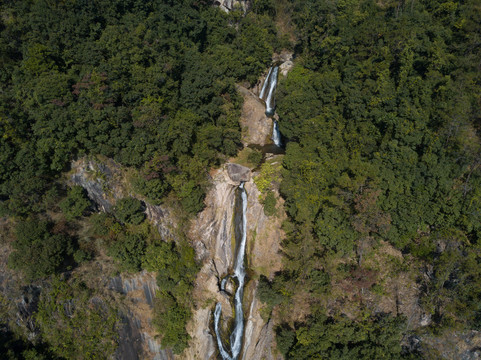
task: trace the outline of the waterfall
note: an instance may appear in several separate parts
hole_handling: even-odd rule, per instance
[[[247,206],[247,196],[243,182],[239,185],[241,208],[241,221],[238,225],[237,220],[235,225],[239,226],[240,238],[237,246],[237,251],[234,266],[234,273],[231,278],[236,278],[238,283],[234,298],[234,307],[235,313],[234,328],[230,337],[230,355],[224,346],[220,334],[219,326],[222,309],[221,304],[217,302],[214,313],[214,326],[218,347],[223,360],[237,360],[242,349],[242,344],[244,328],[244,318],[242,301],[243,297],[246,272],[245,273],[244,260],[247,236],[246,232],[247,222],[246,216]],[[225,291],[226,277],[221,281],[221,290]]]
[[[277,147],[281,147],[282,145],[281,138],[279,130],[278,123],[276,120],[274,120],[273,127],[272,139],[274,143]]]
[[[275,104],[274,95],[277,84],[278,66],[274,66],[276,67],[271,67],[265,80],[263,86],[259,95],[259,99],[260,98],[265,101],[266,106],[266,110],[265,112],[267,116],[273,116],[275,111]]]
[[[270,76],[272,71],[272,66],[269,70],[268,74],[265,80],[260,93],[259,96],[260,99],[265,99],[265,95],[269,81],[268,80]]]

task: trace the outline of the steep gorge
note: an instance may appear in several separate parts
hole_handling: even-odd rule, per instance
[[[228,330],[224,327],[213,332],[212,318],[213,304],[217,304],[215,310],[217,323],[222,307],[223,324],[229,324],[237,314],[236,321],[238,326],[238,313],[233,315],[229,298],[229,290],[224,287],[236,288],[225,276],[232,272],[236,252],[235,219],[234,207],[235,201],[235,189],[240,186],[246,197],[244,225],[245,226],[247,267],[248,275],[243,302],[245,325],[244,342],[240,354],[242,359],[275,359],[276,355],[272,322],[264,322],[260,314],[262,304],[256,299],[257,277],[261,274],[271,277],[281,268],[280,241],[282,237],[281,224],[283,216],[269,217],[264,214],[263,206],[260,202],[260,193],[252,178],[256,173],[252,174],[249,169],[236,164],[229,163],[213,174],[213,185],[206,199],[206,208],[194,221],[191,228],[191,235],[199,258],[204,264],[198,276],[195,296],[200,306],[195,312],[191,330],[192,343],[190,348],[186,350],[185,356],[189,359],[210,359],[219,351],[224,359],[237,358],[236,353],[230,353],[222,346],[222,340],[213,338]],[[238,87],[245,100],[241,122],[247,125],[245,141],[255,139],[259,145],[264,145],[272,133],[273,124],[270,116],[274,115],[274,92],[276,83],[269,75],[273,73],[277,79],[278,66],[269,71],[263,86],[266,99],[266,109],[262,102],[263,96],[256,97],[250,90]],[[253,129],[250,124],[261,131]]]
[[[197,258],[203,265],[197,277],[194,293],[195,307],[188,329],[192,339],[189,348],[180,355],[173,355],[171,351],[161,350],[162,345],[155,341],[156,333],[148,324],[152,315],[152,304],[149,300],[155,292],[155,283],[152,274],[147,273],[137,280],[122,276],[108,280],[111,291],[140,299],[146,311],[138,314],[134,311],[126,313],[124,340],[120,348],[124,355],[131,353],[130,359],[138,358],[134,353],[143,354],[139,358],[148,358],[148,353],[153,354],[155,359],[171,358],[186,359],[214,359],[218,353],[213,328],[213,311],[216,303],[221,303],[224,324],[229,324],[233,316],[229,297],[220,290],[221,280],[233,268],[235,251],[234,209],[236,189],[242,182],[247,193],[246,214],[246,257],[247,276],[243,299],[244,337],[240,359],[277,359],[272,322],[266,322],[261,316],[262,305],[256,297],[257,279],[261,274],[271,278],[281,268],[280,241],[283,236],[281,224],[285,217],[282,209],[282,199],[278,199],[279,216],[266,216],[260,201],[261,195],[254,182],[257,171],[230,162],[211,173],[211,187],[205,199],[205,209],[194,218],[190,225],[189,236],[195,249]],[[120,166],[107,158],[102,161],[84,158],[72,163],[71,182],[85,188],[100,210],[109,212],[117,200],[125,196],[136,196],[125,189],[125,179]],[[271,142],[273,123],[271,117],[266,116],[264,103],[258,97],[258,89],[247,89],[239,86],[238,90],[245,98],[241,121],[245,124],[244,134],[258,134],[254,137],[250,136],[244,137],[244,147],[253,144],[263,145]],[[145,203],[145,211],[164,239],[173,238],[172,229],[176,227],[175,218],[165,206],[155,206]],[[127,309],[135,309],[136,305],[126,303]],[[131,344],[144,344],[138,349]],[[146,275],[148,279],[146,283],[142,280]]]

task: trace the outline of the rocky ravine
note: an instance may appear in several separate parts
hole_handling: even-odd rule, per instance
[[[94,287],[100,287],[112,298],[118,300],[118,304],[121,309],[120,315],[122,320],[119,336],[119,346],[115,355],[115,359],[122,360],[152,359],[157,360],[165,360],[174,359],[171,349],[162,349],[157,338],[158,334],[150,322],[153,316],[153,301],[157,288],[155,273],[145,271],[135,274],[123,274],[112,276],[108,264],[101,261],[97,261],[87,267],[81,267],[75,270],[78,274],[90,272],[92,267],[96,269],[96,276],[90,273],[83,278],[91,279]],[[110,212],[118,199],[127,196],[136,196],[125,189],[125,176],[121,166],[111,159],[97,159],[85,157],[73,162],[70,183],[81,186],[86,190],[89,197],[95,204],[98,210]],[[174,219],[166,208],[145,203],[145,212],[147,217],[156,227],[164,239],[173,238],[172,230],[175,226]]]
[[[189,330],[192,337],[191,346],[180,358],[187,359],[214,359],[217,349],[210,328],[214,304],[220,301],[223,305],[223,316],[232,316],[227,298],[219,292],[219,282],[221,277],[228,273],[234,252],[233,217],[235,189],[239,184],[239,180],[245,181],[245,188],[248,195],[247,216],[247,244],[246,257],[250,274],[262,273],[269,276],[280,269],[281,261],[279,250],[279,240],[282,236],[280,228],[281,218],[268,217],[264,214],[262,205],[259,201],[259,192],[252,180],[250,171],[246,171],[242,177],[229,176],[229,171],[232,164],[228,164],[213,175],[213,185],[206,198],[206,207],[192,223],[190,236],[193,241],[197,254],[203,265],[196,282],[195,297],[197,305]],[[274,348],[274,337],[272,324],[264,322],[260,315],[261,305],[255,295],[256,281],[251,281],[247,284],[244,302],[246,324],[242,359],[276,359]]]

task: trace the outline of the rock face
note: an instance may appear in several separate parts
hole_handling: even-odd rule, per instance
[[[125,276],[121,275],[109,279],[107,287],[110,290],[122,295],[125,308],[122,312],[122,325],[119,336],[119,346],[114,357],[119,360],[135,360],[139,359],[170,360],[174,358],[171,349],[162,349],[159,343],[154,339],[156,332],[152,327],[151,322],[153,307],[153,301],[157,287],[155,277],[155,273],[144,271],[134,275]]]
[[[170,360],[175,357],[170,349],[162,349],[160,343],[155,339],[157,333],[151,324],[155,293],[157,289],[155,274],[144,271],[134,275],[120,275],[106,280],[101,274],[99,281],[105,283],[106,289],[112,293],[121,295],[122,308],[121,312],[122,324],[119,333],[119,346],[114,357],[119,360],[134,360],[141,359]],[[126,192],[123,184],[125,180],[121,167],[111,159],[100,160],[82,158],[72,163],[73,174],[71,178],[72,183],[82,186],[86,190],[89,197],[101,211],[110,212],[118,199],[133,195]],[[174,239],[173,230],[177,226],[169,209],[161,206],[157,206],[146,203],[145,208],[146,216],[157,228],[163,239]]]
[[[108,160],[104,163],[91,159],[83,158],[72,163],[72,169],[74,169],[74,173],[71,178],[72,182],[77,185],[81,186],[86,190],[89,197],[101,211],[110,212],[112,207],[117,199],[123,197],[123,193],[122,189],[119,185],[117,180],[120,175],[120,167],[112,160]],[[108,188],[108,194],[106,190]]]
[[[481,332],[473,330],[461,331],[450,330],[437,337],[429,336],[423,336],[421,339],[420,348],[427,358],[431,359],[462,360],[477,360],[481,358]]]
[[[242,360],[278,359],[273,355],[272,346],[274,339],[273,323],[269,320],[266,324],[260,315],[261,305],[256,297],[257,282],[255,282],[253,287],[254,287],[252,302],[248,312],[245,330],[245,337],[244,350]]]
[[[222,302],[222,314],[224,318],[232,317],[231,308],[226,296],[219,291],[221,278],[228,274],[233,262],[233,256],[235,244],[233,230],[234,207],[236,183],[231,179],[227,165],[225,169],[218,170],[213,176],[213,185],[206,198],[206,207],[191,224],[190,236],[196,249],[197,257],[204,263],[197,277],[194,297],[198,305],[188,329],[192,339],[190,346],[180,358],[185,359],[216,359],[217,349],[211,326],[213,309],[217,302]],[[283,235],[280,229],[281,218],[269,218],[264,214],[262,205],[259,201],[259,192],[250,178],[244,183],[248,198],[247,211],[247,242],[246,257],[249,270],[269,276],[280,269],[279,242]],[[256,282],[251,280],[246,286],[243,306],[246,322],[243,359],[274,359],[273,355],[274,337],[272,325],[266,324],[260,316],[260,304],[255,296]]]
[[[135,196],[126,192],[123,183],[125,183],[124,175],[121,170],[121,166],[111,159],[106,159],[103,161],[92,159],[82,158],[73,162],[71,166],[73,171],[71,178],[71,182],[76,185],[82,186],[87,192],[88,196],[95,204],[99,211],[110,212],[118,199],[128,196]],[[145,202],[145,213],[147,217],[157,228],[159,232],[164,239],[173,239],[174,236],[172,231],[176,226],[176,224],[170,210],[166,207],[153,205]]]
[[[238,84],[237,88],[240,94],[242,94],[244,98],[241,115],[240,122],[242,130],[242,140],[244,144],[256,144],[262,146],[268,143],[272,143],[271,138],[273,124],[272,120],[265,115],[265,105],[263,101],[258,98],[258,95],[243,87]]]

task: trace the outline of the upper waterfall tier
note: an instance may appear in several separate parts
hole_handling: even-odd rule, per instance
[[[262,87],[261,91],[259,95],[259,98],[265,101],[266,107],[265,112],[267,116],[273,116],[275,112],[275,100],[274,96],[277,84],[277,80],[279,67],[275,66],[270,69]]]

